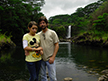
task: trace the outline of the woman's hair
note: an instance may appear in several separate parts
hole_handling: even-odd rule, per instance
[[[45,16],[41,16],[38,21],[38,25],[39,25],[41,21],[45,21],[47,25],[48,23],[48,21]]]
[[[34,21],[30,21],[28,24],[29,29],[30,28],[34,25],[38,26],[36,22]]]

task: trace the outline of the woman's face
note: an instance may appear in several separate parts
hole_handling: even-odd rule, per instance
[[[35,35],[35,34],[37,31],[38,27],[36,25],[32,25],[32,27],[30,28],[28,27],[29,30],[31,35]]]

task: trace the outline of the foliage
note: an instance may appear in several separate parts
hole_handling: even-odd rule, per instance
[[[55,21],[54,19],[52,23],[55,25],[58,24],[58,25],[61,24],[61,19],[55,19]]]
[[[91,13],[93,13],[98,7],[99,9],[99,6],[106,0],[99,0],[99,1],[92,3],[84,7],[84,12],[83,13],[87,16],[89,17]]]
[[[56,25],[58,24],[63,25],[64,22],[70,23],[70,17],[67,13],[66,15],[57,15],[49,18],[49,23],[51,24],[55,24],[53,25],[57,24]]]
[[[100,7],[103,2],[107,0],[100,0],[94,3],[92,3],[88,5],[83,8],[81,7],[76,10],[76,12],[75,12],[70,15],[66,14],[62,15],[58,15],[50,17],[49,20],[50,26],[51,28],[58,27],[63,25],[66,29],[67,31],[67,28],[70,24],[72,27],[72,35],[76,35],[80,33],[82,31],[87,31],[91,28],[89,28],[90,26],[90,22],[89,17],[91,16],[91,12],[92,14],[96,9]],[[75,24],[72,24],[73,23]]]
[[[4,34],[0,34],[0,42],[6,42],[6,41],[10,42],[11,40],[11,36],[7,36]]]
[[[108,13],[103,13],[102,17],[101,14],[99,17],[98,15],[98,20],[95,20],[93,26],[94,31],[95,30],[107,32],[108,30],[108,21],[107,23],[108,19]]]
[[[64,38],[66,33],[66,30],[64,26],[62,24],[61,26],[57,27],[59,26],[53,28],[53,30],[55,30],[60,38]]]
[[[68,14],[60,15],[56,15],[49,18],[49,28],[55,30],[60,38],[66,38],[67,28],[70,24],[72,27],[72,35],[78,35],[80,33],[85,32],[89,30],[95,32],[92,34],[99,36],[100,34],[100,32],[107,32],[108,28],[108,15],[107,17],[108,9],[108,0],[99,0],[98,2],[92,3],[88,5],[83,8],[81,7],[75,10],[77,11],[69,15]],[[22,37],[24,33],[28,32],[27,27],[28,22],[32,20],[37,22],[37,21],[40,16],[44,16],[45,15],[41,12],[40,12],[42,7],[45,3],[44,0],[1,0],[0,3],[0,12],[3,12],[1,13],[0,14],[0,31],[3,35],[6,31],[6,36],[12,36],[11,38],[17,45],[17,43],[21,43]],[[37,30],[40,31],[40,30],[41,29]]]
[[[103,2],[101,6],[94,11],[91,15],[91,19],[90,20],[92,25],[93,23],[93,21],[98,19],[98,16],[103,15],[103,13],[108,13],[108,0],[104,2],[104,4]]]
[[[12,42],[13,40],[16,44],[17,43],[21,42],[23,34],[27,32],[27,26],[28,22],[30,22],[32,20],[37,21],[39,17],[43,15],[40,11],[41,9],[40,7],[44,5],[44,0],[35,0],[35,3],[30,0],[31,1],[27,0],[29,1],[23,0],[0,0],[0,12],[3,12],[1,13],[0,14],[0,29],[2,34],[5,34],[3,33],[7,32],[6,34],[7,36],[10,35],[11,32],[12,38]]]

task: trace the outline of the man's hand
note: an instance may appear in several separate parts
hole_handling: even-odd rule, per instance
[[[54,62],[55,58],[54,57],[50,57],[49,59],[49,63],[52,64]]]
[[[54,53],[53,53],[52,57],[49,58],[49,63],[52,64],[54,62],[56,54],[57,54],[59,47],[58,41],[57,43],[55,43]]]

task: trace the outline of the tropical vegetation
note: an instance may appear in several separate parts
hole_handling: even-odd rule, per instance
[[[45,15],[41,12],[40,12],[42,7],[45,3],[44,0],[0,0],[0,33],[3,34],[5,33],[6,36],[12,36],[11,38],[14,43],[17,44],[21,43],[22,37],[24,33],[28,32],[27,27],[28,22],[32,20],[37,22],[37,21],[39,17]]]
[[[77,39],[79,39],[78,36],[81,38],[80,41],[85,41],[85,39],[88,41],[98,40],[102,40],[104,42],[108,40],[108,32],[107,34],[108,28],[108,0],[97,0],[99,1],[89,4],[83,8],[81,7],[77,9],[76,10],[75,12],[70,15],[66,14],[62,15],[56,15],[49,18],[49,28],[50,28],[56,31],[60,39],[65,39],[67,35],[67,28],[70,24],[72,26],[71,35],[72,35],[72,39],[76,39],[71,41],[73,41],[73,42]],[[3,34],[5,33],[6,36],[10,36],[11,40],[16,44],[20,44],[22,40],[22,37],[24,33],[28,32],[27,27],[28,22],[32,20],[37,21],[40,16],[44,16],[44,15],[41,11],[42,8],[45,3],[45,1],[43,0],[1,0],[0,3],[0,33]],[[40,32],[40,29],[39,30]]]
[[[57,32],[61,39],[62,38],[66,38],[68,26],[71,25],[72,27],[71,33],[72,37],[72,41],[78,43],[85,43],[87,44],[91,42],[91,41],[93,42],[92,46],[95,43],[99,43],[100,41],[100,45],[104,43],[107,43],[108,45],[108,32],[107,34],[108,28],[108,0],[98,0],[97,2],[93,3],[92,3],[88,5],[83,8],[81,7],[77,9],[75,13],[73,13],[70,15],[66,14],[62,15],[59,15],[53,16],[49,18],[50,26],[53,29]],[[60,29],[61,27],[62,25],[62,30]]]

